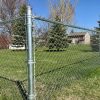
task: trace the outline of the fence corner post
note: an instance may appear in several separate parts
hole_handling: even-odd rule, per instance
[[[32,11],[30,6],[27,6],[27,35],[28,39],[27,37],[28,44],[27,42],[28,52],[27,50],[28,55],[27,53],[28,57],[27,56],[28,59],[28,100],[36,100],[35,97],[34,93],[33,92],[33,59],[32,50],[33,52],[32,43]]]

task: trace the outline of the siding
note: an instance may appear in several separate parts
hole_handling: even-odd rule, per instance
[[[88,32],[85,36],[85,42],[84,40],[85,44],[90,44],[90,36]]]
[[[10,40],[9,36],[4,35],[0,35],[0,49],[8,49],[9,47]]]

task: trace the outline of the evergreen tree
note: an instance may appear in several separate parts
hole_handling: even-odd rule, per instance
[[[93,51],[99,51],[100,49],[100,33],[97,32],[97,33],[92,36],[91,39],[91,46]],[[96,31],[100,31],[100,21],[98,21],[99,25],[99,27],[96,27]]]
[[[27,11],[27,8],[25,4],[23,4],[20,8],[19,13],[19,17],[23,17],[20,19],[16,20],[13,24],[13,29],[14,41],[15,39],[14,44],[18,44],[16,45],[20,44],[24,45],[23,44],[25,45],[26,44],[25,40],[26,42],[26,30],[25,19],[25,15]]]
[[[48,44],[49,50],[55,50],[59,51],[62,50],[67,47],[67,43],[66,30],[65,26],[58,24],[53,24],[50,29],[48,39]],[[61,18],[60,20],[59,16],[56,16],[55,20],[61,22]]]

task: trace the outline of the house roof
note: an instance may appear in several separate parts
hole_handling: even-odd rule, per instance
[[[74,32],[72,33],[71,33],[67,36],[83,36],[88,33],[86,32]]]

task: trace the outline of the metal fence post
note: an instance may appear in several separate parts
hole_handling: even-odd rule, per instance
[[[28,100],[36,100],[34,99],[35,97],[33,93],[33,64],[32,51],[32,13],[31,8],[29,5],[27,8],[27,24],[28,36],[27,34],[28,38],[27,37],[28,41],[28,45],[27,43],[28,47]]]
[[[34,94],[34,100],[36,100],[36,70],[35,72],[36,66],[36,55],[35,48],[36,50],[35,38],[36,38],[35,33],[34,26],[35,28],[34,23],[32,23],[33,25],[32,24],[33,32],[33,56],[34,68],[33,72],[34,74],[33,73],[34,78],[33,76],[34,82],[33,81],[34,86],[33,84]],[[31,19],[34,20],[34,19],[35,18]]]

